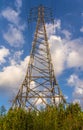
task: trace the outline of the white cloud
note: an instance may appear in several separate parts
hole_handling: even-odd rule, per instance
[[[56,30],[55,32],[55,36],[54,33],[50,33],[52,34],[47,36],[49,37],[49,40],[50,46],[52,58],[55,71],[55,74],[59,75],[63,74],[63,72],[64,70],[74,68],[74,70],[78,68],[82,68],[79,71],[81,70],[82,71],[83,69],[83,38],[73,39],[73,40],[71,39],[72,35],[69,31],[64,29],[63,31],[61,28],[61,27],[58,29],[59,30],[55,29]],[[82,107],[83,107],[82,104],[82,99],[79,98],[83,98],[83,80],[81,79],[76,75],[71,75],[69,79],[68,78],[68,83],[70,86],[74,86],[74,90],[73,94],[72,92],[74,101],[79,101]],[[48,28],[48,35],[49,34],[51,29],[53,28],[50,23],[50,31]],[[58,33],[63,34],[58,36],[56,36],[58,30]],[[62,36],[64,35],[64,36],[62,39],[61,36]],[[79,72],[81,73],[83,72],[81,72]],[[60,25],[61,26],[61,23]]]
[[[68,85],[72,87],[74,87],[73,95],[74,101],[74,102],[77,101],[81,104],[79,105],[82,105],[83,96],[83,79],[81,79],[75,74],[74,74],[70,76],[68,80]],[[83,107],[83,106],[82,106],[82,107]]]
[[[22,6],[22,0],[16,0],[15,3],[16,6],[18,11],[20,11],[20,9]]]
[[[49,38],[49,40],[51,52],[53,62],[55,71],[57,75],[63,74],[62,73],[63,71],[68,68],[77,68],[81,67],[79,68],[83,69],[83,56],[82,58],[83,52],[83,46],[82,44],[83,38],[79,38],[77,39],[71,40],[72,35],[69,31],[64,29],[63,31],[60,26],[59,29],[58,29],[60,33],[60,34],[64,35],[64,38],[61,38],[61,36],[57,36],[56,33],[57,35],[57,25],[55,28],[56,32],[55,30],[55,35],[54,34],[48,35]],[[53,30],[53,25],[52,27],[51,23],[49,28],[49,23],[47,26],[48,30],[47,28],[48,34],[51,33],[49,32]],[[61,23],[58,25],[61,26]]]
[[[25,29],[26,26],[25,23],[21,23],[23,22],[20,16],[20,13],[12,8],[9,7],[7,8],[3,10],[2,9],[1,16],[2,16],[9,22],[14,26],[16,26],[20,31],[21,29],[21,31]]]
[[[21,59],[21,55],[23,54],[23,49],[22,51],[17,51],[12,53],[14,54],[9,58],[10,65],[15,65],[20,63]]]
[[[7,8],[1,12],[1,15],[5,18],[10,22],[14,24],[18,24],[20,19],[19,17],[19,13],[11,8],[9,7]]]
[[[62,34],[64,34],[65,38],[65,39],[69,40],[71,37],[71,33],[67,30],[63,29],[65,30],[62,30]]]
[[[1,16],[7,20],[8,22],[8,28],[7,26],[8,30],[7,31],[3,31],[3,37],[10,45],[14,47],[18,47],[22,45],[23,45],[24,41],[24,37],[23,32],[24,31],[26,26],[25,22],[23,22],[22,18],[21,20],[20,12],[21,14],[20,9],[22,5],[22,0],[16,0],[15,2],[16,6],[16,10],[10,7],[5,8],[7,9],[2,10],[1,15]]]
[[[82,11],[81,16],[83,16],[83,12]]]
[[[22,31],[15,27],[16,26],[10,25],[9,24],[9,28],[8,31],[3,33],[3,36],[6,41],[12,46],[15,47],[19,47],[24,44],[24,37]]]
[[[83,66],[83,59],[80,53],[80,52],[73,51],[69,54],[68,61],[68,66],[71,67],[78,67]]]
[[[0,49],[0,64],[1,64],[6,62],[5,58],[10,54],[9,49],[6,48],[2,46]]]
[[[64,69],[64,65],[66,57],[64,56],[66,56],[64,51],[65,47],[64,45],[63,47],[62,40],[60,37],[55,36],[51,36],[49,40],[50,45],[51,43],[50,47],[51,51],[52,59],[54,66],[55,71],[57,75],[61,74]]]
[[[69,68],[73,67],[77,67],[75,68],[80,67],[83,69],[83,56],[82,58],[83,52],[83,47],[82,43],[83,39],[79,38],[80,39],[70,40],[72,41],[68,42],[69,46],[68,44],[69,52],[67,59],[67,65]]]
[[[81,27],[80,30],[80,32],[83,32],[83,27]]]
[[[11,8],[6,8],[8,9],[3,10],[1,14],[2,16],[8,20],[11,24],[8,24],[8,31],[5,31],[3,34],[4,39],[12,46],[14,47],[18,47],[24,43],[24,37],[23,32],[25,28],[25,24],[23,23],[22,25],[20,21],[22,20],[21,19],[19,16],[19,12],[16,11]]]
[[[24,79],[25,74],[27,66],[27,64],[29,59],[28,55],[24,60],[25,61],[21,61],[20,64],[11,65],[3,68],[3,69],[0,73],[0,87],[4,87],[4,89],[9,88],[8,91],[12,89],[12,92],[15,88],[15,90],[19,88],[19,86],[22,82]]]
[[[71,86],[75,86],[76,85],[77,87],[78,81],[78,76],[74,74],[73,76],[72,74],[68,80],[68,84]]]
[[[59,20],[54,20],[54,24],[48,23],[50,24],[46,24],[46,28],[48,36],[49,37],[51,35],[55,34],[57,30],[60,30],[61,28],[61,21]]]

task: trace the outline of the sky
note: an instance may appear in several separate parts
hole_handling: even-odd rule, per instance
[[[7,109],[11,106],[12,101],[17,93],[24,78],[28,64],[31,49],[33,37],[34,37],[35,24],[33,23],[32,22],[29,26],[28,23],[29,10],[33,7],[38,6],[41,4],[45,5],[44,6],[52,8],[53,12],[54,20],[54,25],[50,22],[51,23],[46,23],[46,26],[49,44],[52,57],[53,65],[54,65],[55,75],[62,92],[66,99],[68,103],[71,102],[78,102],[81,106],[83,109],[83,0],[51,0],[45,1],[47,0],[35,0],[37,1],[31,0],[0,0],[0,106],[4,105]]]

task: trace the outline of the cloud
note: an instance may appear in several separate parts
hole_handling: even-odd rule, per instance
[[[83,27],[81,27],[80,30],[80,32],[83,32]]]
[[[22,0],[16,0],[15,3],[17,10],[20,11],[20,9],[22,6]]]
[[[15,47],[19,47],[23,45],[24,43],[24,37],[22,31],[19,30],[19,29],[12,25],[9,25],[9,30],[8,31],[3,33],[3,36],[6,41],[12,46]]]
[[[65,30],[62,30],[62,34],[64,34],[65,38],[65,39],[69,40],[71,37],[71,33],[67,30],[63,29]]]
[[[17,10],[14,9],[10,7],[5,8],[7,9],[2,10],[1,15],[1,16],[7,20],[8,21],[7,28],[7,32],[6,30],[4,31],[3,32],[3,37],[7,42],[7,44],[8,42],[10,46],[15,47],[19,47],[23,45],[25,41],[24,39],[24,35],[23,33],[25,30],[26,26],[25,22],[23,22],[22,18],[21,20],[20,12],[21,14],[20,9],[22,5],[22,0],[16,0],[15,2]]]
[[[71,40],[72,41],[68,42],[69,46],[68,44],[69,52],[67,60],[67,66],[70,68],[74,67],[78,68],[79,67],[83,69],[83,57],[82,59],[83,51],[83,45],[82,44],[83,38],[77,38],[79,39]]]
[[[61,23],[60,21],[60,26],[58,30],[57,29],[55,25],[55,31],[56,29],[55,33],[51,33],[51,35],[48,35],[50,47],[52,59],[54,67],[55,73],[58,77],[59,76],[64,73],[63,72],[63,71],[69,69],[73,68],[74,69],[74,73],[79,67],[80,69],[80,73],[82,73],[83,69],[83,43],[82,45],[83,41],[83,38],[81,37],[80,37],[76,39],[71,39],[72,35],[72,33],[67,30],[64,29],[64,31],[61,27]],[[72,93],[73,99],[74,101],[78,101],[83,108],[82,103],[82,99],[79,98],[83,98],[83,86],[82,88],[83,83],[83,79],[80,79],[76,74],[72,74],[68,80],[68,85],[72,87],[74,87],[74,91]],[[47,29],[48,33],[49,34],[51,29],[53,29],[53,28],[50,23],[50,30]],[[49,28],[49,25],[47,25],[47,27],[48,28]]]
[[[20,63],[21,59],[21,55],[23,54],[23,50],[19,51],[13,52],[13,56],[11,56],[9,60],[11,65],[15,65]]]
[[[64,39],[60,39],[62,38],[58,36],[51,36],[49,40],[51,52],[53,62],[56,73],[56,74],[60,75],[63,71],[64,70],[68,68],[78,68],[80,67],[83,71],[83,56],[82,58],[83,52],[83,45],[81,43],[83,39],[79,39],[71,40],[68,41]]]
[[[76,101],[79,102],[82,107],[83,107],[82,105],[83,95],[83,79],[81,79],[75,74],[71,74],[73,75],[70,75],[69,79],[67,81],[69,86],[74,87],[73,95],[73,99],[75,103]]]
[[[49,38],[50,36],[51,35],[56,34],[57,30],[59,31],[61,28],[61,20],[54,20],[54,24],[48,23],[50,24],[46,24],[46,30],[47,32]]]
[[[61,75],[64,70],[72,68],[78,68],[80,67],[83,71],[83,56],[82,58],[83,52],[83,46],[82,44],[83,38],[73,39],[71,39],[72,35],[69,31],[64,29],[63,31],[61,28],[61,22],[59,22],[59,27],[57,31],[57,27],[56,25],[54,30],[56,30],[54,35],[54,33],[53,33],[50,35],[48,35],[49,38],[49,44],[51,52],[53,62],[55,71],[57,75]],[[47,29],[48,27],[47,32],[49,34],[53,29],[53,25],[50,24],[50,30],[49,28],[49,24],[47,24]],[[59,33],[60,31],[60,35],[58,34],[57,36],[57,32]],[[60,37],[62,36],[64,35],[64,37]]]
[[[24,77],[26,72],[27,64],[29,59],[28,55],[23,61],[20,61],[20,64],[16,64],[12,65],[12,63],[10,66],[4,67],[2,71],[0,73],[0,88],[4,87],[4,89],[7,89],[8,88],[7,92],[8,91],[12,90],[13,93],[14,88],[16,92],[16,88],[18,91],[19,86],[22,82],[24,79]]]
[[[26,26],[25,23],[21,23],[23,22],[20,16],[20,12],[17,11],[10,7],[5,8],[7,9],[2,10],[1,14],[0,15],[8,21],[9,22],[8,26],[11,22],[12,25],[17,27],[18,29],[23,30],[24,30]]]
[[[49,40],[51,53],[52,57],[52,59],[55,71],[57,75],[59,75],[63,72],[64,68],[65,59],[66,59],[64,51],[64,45],[62,43],[62,39],[60,37],[56,36],[51,36]]]
[[[72,74],[68,80],[68,84],[71,86],[79,86],[77,85],[78,83],[78,76],[74,74],[73,75]]]
[[[11,8],[9,7],[5,9],[1,12],[1,17],[2,15],[5,19],[14,24],[18,24],[20,19],[19,17],[19,13]]]
[[[83,11],[81,14],[82,18],[83,16]]]
[[[2,11],[1,15],[8,20],[9,24],[8,25],[8,31],[4,31],[3,33],[3,37],[11,46],[16,47],[22,46],[24,43],[24,37],[23,32],[25,28],[25,24],[23,23],[22,25],[20,21],[22,20],[21,19],[19,16],[19,12],[16,11],[11,8],[8,7],[8,8]]]
[[[83,59],[80,52],[73,51],[69,54],[67,62],[69,68],[70,67],[82,67],[83,65]]]
[[[6,61],[6,59],[5,58],[10,54],[9,49],[8,49],[3,46],[1,47],[0,48],[0,64],[7,62]]]

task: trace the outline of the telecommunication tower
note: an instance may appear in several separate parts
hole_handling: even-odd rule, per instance
[[[64,97],[63,96],[59,86],[56,80],[55,74],[52,62],[49,46],[48,39],[46,31],[45,23],[49,21],[50,22],[54,21],[53,20],[52,14],[52,10],[48,8],[41,5],[40,6],[33,8],[30,11],[30,15],[28,21],[31,22],[35,20],[36,22],[37,20],[36,30],[34,36],[34,38],[32,44],[32,48],[30,56],[30,58],[27,70],[23,83],[22,83],[18,92],[17,95],[13,101],[12,107],[25,107],[28,109],[34,110],[38,110],[41,108],[39,107],[44,107],[44,108],[50,105],[56,105],[60,103],[64,103],[65,101]]]

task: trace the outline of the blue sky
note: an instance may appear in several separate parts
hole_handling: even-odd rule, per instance
[[[52,0],[48,0],[48,2],[44,0],[36,0],[38,1],[30,0],[0,0],[0,106],[5,105],[7,109],[10,107],[11,103],[10,103],[18,91],[19,87],[23,80],[26,72],[27,65],[29,60],[29,56],[31,48],[34,31],[34,24],[30,24],[29,28],[27,20],[30,8],[42,4],[53,9],[54,21],[54,25],[51,24],[53,23],[46,23],[47,32],[49,39],[50,48],[53,62],[54,68],[59,85],[62,91],[68,102],[74,102],[78,101],[83,108],[83,0]]]

